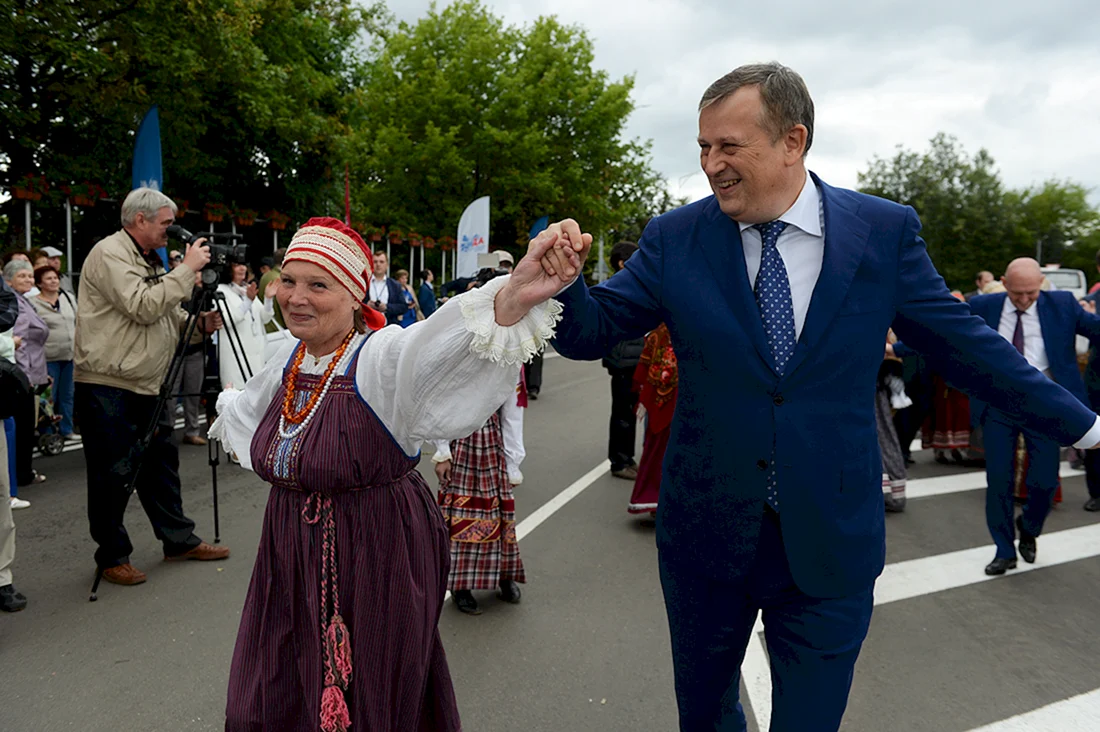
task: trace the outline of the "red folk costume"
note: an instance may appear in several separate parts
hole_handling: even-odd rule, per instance
[[[449,451],[452,467],[449,481],[439,491],[438,500],[445,522],[449,528],[451,567],[447,590],[493,590],[502,581],[525,583],[526,578],[516,536],[514,488],[509,480],[500,414],[495,411],[486,424],[468,437],[450,442]],[[449,453],[437,451],[437,458],[443,458]]]
[[[638,474],[627,511],[633,514],[650,513],[657,511],[664,455],[669,441],[672,420],[675,410],[678,385],[678,366],[667,327],[663,324],[648,335],[634,377],[635,388],[639,395],[639,402],[645,409],[648,417],[642,454],[638,468]]]

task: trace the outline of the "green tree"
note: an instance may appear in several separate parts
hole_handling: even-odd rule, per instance
[[[605,72],[593,68],[592,42],[582,29],[544,17],[525,27],[510,27],[477,2],[465,0],[439,11],[434,5],[420,22],[400,25],[384,33],[370,63],[364,67],[361,95],[354,113],[347,153],[353,176],[354,217],[375,224],[417,228],[421,233],[452,234],[464,207],[475,198],[486,194],[492,198],[492,241],[495,246],[525,244],[529,226],[540,216],[575,216],[589,230],[599,234],[636,219],[660,199],[664,181],[650,167],[648,142],[623,139],[623,127],[634,106],[630,99],[633,79],[610,80]]]
[[[930,256],[950,286],[969,290],[976,271],[989,270],[999,275],[1013,258],[1034,257],[1045,263],[1082,269],[1094,280],[1096,275],[1095,258],[1100,241],[1100,213],[1088,202],[1088,189],[1071,181],[1050,180],[1042,185],[1021,190],[1006,190],[999,178],[992,157],[983,149],[970,159],[956,140],[942,133],[931,139],[929,151],[918,153],[901,149],[889,160],[876,157],[859,177],[861,191],[913,206],[921,218]]]
[[[1088,201],[1088,190],[1079,184],[1067,181],[1050,180],[1040,186],[1013,193],[1011,197],[1013,204],[1019,208],[1020,218],[1019,224],[1021,241],[1031,244],[1033,254],[1044,263],[1061,263],[1067,266],[1066,257],[1079,258],[1078,243],[1089,249],[1088,244],[1100,225],[1100,216]],[[1090,260],[1095,256],[1095,248],[1086,254]],[[1093,266],[1085,269],[1091,271]]]
[[[331,172],[337,146],[348,131],[346,116],[364,39],[381,16],[381,6],[361,7],[351,0],[142,0],[39,3],[32,0],[1,0],[13,22],[0,41],[0,184],[9,187],[28,173],[41,173],[53,184],[87,179],[104,184],[110,194],[127,192],[134,131],[143,114],[154,103],[160,106],[166,192],[198,202],[213,200],[257,209],[276,208],[301,216],[323,209],[339,194]]]
[[[941,133],[934,137],[927,152],[917,153],[901,149],[889,160],[876,157],[858,178],[861,191],[913,206],[922,221],[922,234],[933,262],[952,288],[969,289],[977,271],[987,269],[1001,272],[1018,247],[1017,212],[1009,205],[992,157],[983,149],[969,159],[956,139]]]

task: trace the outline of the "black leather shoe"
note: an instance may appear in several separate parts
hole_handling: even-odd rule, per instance
[[[521,599],[521,592],[517,583],[512,580],[503,580],[499,583],[500,591],[500,596],[503,601],[513,604],[518,604]]]
[[[481,611],[471,591],[467,590],[458,590],[453,593],[453,599],[458,610],[466,614],[475,615],[480,615]]]
[[[1089,512],[1093,512],[1100,511],[1100,498],[1090,498],[1084,506],[1084,510]]]
[[[1028,533],[1023,529],[1021,517],[1017,517],[1016,521],[1016,525],[1019,535],[1018,549],[1021,557],[1028,563],[1034,563],[1036,559],[1037,546],[1036,537]]]
[[[1005,574],[1006,570],[1010,569],[1014,569],[1018,566],[1016,559],[1000,558],[995,558],[990,564],[985,567],[985,574],[993,576]]]
[[[7,612],[17,612],[23,610],[27,605],[27,598],[15,589],[12,584],[0,587],[0,610]]]

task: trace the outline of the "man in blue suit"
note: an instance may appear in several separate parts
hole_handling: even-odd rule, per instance
[[[1019,553],[1028,564],[1036,560],[1037,542],[1057,489],[1060,454],[1060,443],[1046,435],[1027,432],[977,398],[971,403],[974,416],[983,426],[987,479],[986,515],[988,527],[996,545],[995,559],[984,569],[988,575],[1000,575],[1017,566],[1015,535],[1019,529]],[[1089,404],[1084,382],[1077,364],[1075,338],[1077,334],[1100,341],[1100,317],[1085,311],[1071,292],[1041,291],[1043,276],[1037,260],[1022,258],[1011,262],[1003,279],[1006,292],[975,297],[969,303],[972,311],[1008,341],[1034,368],[1065,388],[1084,405]],[[1029,459],[1027,478],[1028,497],[1024,510],[1013,525],[1014,458],[1018,437],[1023,432]]]
[[[908,207],[828,185],[804,167],[813,136],[813,103],[801,77],[778,63],[741,67],[714,83],[703,96],[699,117],[700,162],[715,195],[653,219],[623,272],[590,290],[579,278],[556,296],[564,307],[555,346],[567,358],[595,360],[624,338],[638,337],[663,322],[669,326],[680,369],[678,405],[665,461],[657,529],[659,568],[669,621],[681,731],[747,729],[738,695],[740,667],[756,617],[762,611],[773,678],[772,732],[834,732],[840,727],[856,660],[871,618],[874,582],[885,564],[884,514],[874,408],[876,381],[889,326],[958,386],[995,406],[1014,422],[1063,444],[1095,445],[1100,439],[1100,419],[1067,391],[1035,371],[1015,349],[951,295],[927,255],[916,213]],[[496,321],[505,326],[518,321],[547,279],[574,277],[592,242],[574,221],[567,219],[542,233],[495,299]]]

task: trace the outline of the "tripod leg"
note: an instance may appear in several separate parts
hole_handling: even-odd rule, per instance
[[[223,333],[227,336],[240,374],[246,381],[252,378],[253,374],[238,331],[235,323],[229,315],[227,306],[222,293],[216,293],[213,303],[223,322]]]
[[[217,466],[219,462],[219,448],[213,439],[209,443],[212,448],[210,462],[212,474],[212,492],[215,533],[214,544],[220,544],[220,527],[219,512]]]
[[[96,602],[98,598],[97,595],[98,588],[102,579],[104,570],[103,568],[97,565],[96,573],[90,595],[89,600],[91,602]]]

